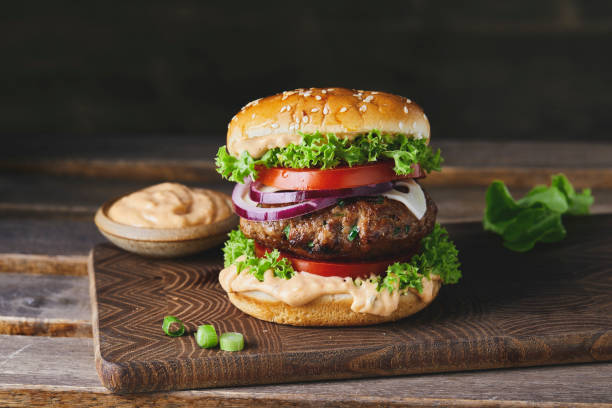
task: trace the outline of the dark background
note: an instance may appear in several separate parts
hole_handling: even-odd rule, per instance
[[[350,1],[294,3],[177,1],[81,2],[42,1],[3,3],[0,18],[0,133],[19,148],[32,143],[58,143],[73,139],[94,141],[111,135],[148,136],[207,136],[223,143],[227,120],[244,104],[253,99],[295,87],[338,86],[387,91],[407,96],[422,105],[431,121],[434,138],[454,139],[543,140],[612,140],[612,2],[567,0],[519,1],[415,1]]]

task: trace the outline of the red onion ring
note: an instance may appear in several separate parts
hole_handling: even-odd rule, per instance
[[[232,194],[232,200],[235,212],[241,217],[254,221],[273,221],[295,217],[310,213],[334,205],[337,201],[337,197],[317,198],[286,206],[266,208],[257,207],[257,203],[250,199],[249,193],[252,181],[250,180],[243,184],[237,183]]]
[[[250,184],[250,199],[256,202],[266,204],[272,204],[295,203],[310,199],[325,198],[332,197],[336,199],[360,196],[376,195],[390,190],[394,187],[392,182],[387,182],[351,188],[336,189],[330,190],[300,190],[276,192],[264,192],[260,190],[263,183],[256,181]]]

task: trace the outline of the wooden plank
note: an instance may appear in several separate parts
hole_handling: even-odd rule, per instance
[[[503,180],[507,186],[514,188],[519,187],[528,188],[538,184],[550,184],[551,175],[563,173],[570,179],[575,188],[612,189],[612,168],[578,169],[563,167],[548,168],[530,167],[513,168],[469,167],[445,166],[441,173],[431,173],[423,184],[435,186],[488,186],[493,180]]]
[[[0,328],[0,334],[15,334],[49,336],[91,337],[91,319],[90,301],[88,291],[88,281],[87,277],[28,275],[17,273],[2,273],[0,277]]]
[[[295,381],[419,373],[612,360],[612,277],[610,266],[612,247],[612,215],[567,219],[568,237],[561,243],[540,246],[526,254],[517,254],[503,248],[496,236],[483,232],[480,223],[452,224],[448,229],[460,252],[464,277],[459,285],[445,287],[436,302],[415,317],[384,325],[359,328],[300,328],[264,322],[243,314],[230,304],[216,278],[222,260],[218,253],[204,253],[201,257],[181,260],[152,261],[124,252],[106,244],[95,247],[91,258],[90,273],[95,349],[98,372],[105,386],[116,392],[135,392]],[[158,326],[166,314],[180,316],[191,333],[203,322],[214,324],[219,331],[239,331],[245,335],[248,347],[242,352],[233,354],[199,349],[191,335],[169,340]]]
[[[17,254],[11,253],[0,253],[0,272],[16,272],[34,274],[66,275],[73,276],[83,276],[87,275],[87,257],[84,255],[43,255],[24,253]],[[29,248],[24,246],[21,251],[28,252]]]
[[[105,241],[96,229],[92,221],[94,211],[97,207],[95,203],[103,201],[114,192],[130,191],[131,183],[116,182],[112,185],[92,191],[86,211],[75,209],[70,211],[70,204],[75,197],[68,192],[65,196],[59,193],[77,190],[80,183],[74,184],[68,179],[63,182],[51,183],[51,188],[55,189],[56,201],[51,201],[45,190],[41,193],[34,192],[17,194],[23,200],[42,203],[34,210],[31,205],[22,205],[18,202],[10,209],[0,203],[0,254],[0,271],[47,274],[86,275],[86,256],[92,246]],[[481,220],[484,209],[485,187],[448,186],[426,185],[428,190],[439,208],[438,220],[443,223]],[[596,199],[592,209],[593,214],[612,213],[612,189],[595,189],[593,193]],[[526,188],[513,188],[512,192],[517,198],[526,192]],[[15,183],[13,191],[18,190],[18,186],[25,183]],[[225,187],[218,187],[223,191],[229,190]]]
[[[424,375],[354,380],[328,381],[309,383],[255,386],[125,395],[110,394],[99,382],[93,362],[92,339],[78,338],[55,338],[0,335],[0,400],[11,405],[46,404],[51,399],[59,403],[83,406],[125,406],[129,405],[150,406],[168,404],[176,406],[216,406],[222,404],[236,406],[283,406],[287,405],[304,407],[319,406],[469,406],[492,407],[521,406],[561,406],[569,404],[612,404],[612,391],[609,386],[612,375],[612,363],[588,364]]]
[[[431,183],[438,185],[486,185],[496,178],[504,179],[509,186],[528,187],[536,183],[548,182],[550,174],[564,172],[580,187],[612,188],[612,143],[546,142],[498,142],[434,140],[431,145],[441,148],[445,160],[444,172],[431,174]],[[140,139],[129,138],[113,149],[101,148],[97,151],[89,145],[70,148],[59,143],[53,151],[42,153],[35,148],[25,147],[18,158],[0,158],[0,169],[10,170],[14,172],[31,172],[62,176],[74,176],[143,181],[162,180],[177,180],[193,182],[212,183],[220,181],[220,177],[214,170],[214,157],[216,150],[224,141],[219,138],[184,138],[178,138],[170,147],[160,138],[148,144],[147,157],[143,157],[143,152],[137,147],[143,143]]]
[[[70,215],[80,219],[89,218],[99,206],[108,200],[143,188],[155,183],[175,179],[171,178],[156,178],[146,181],[133,181],[121,179],[91,179],[80,177],[57,176],[46,174],[34,174],[6,173],[0,175],[0,214],[27,216],[32,218],[37,214],[41,214],[40,218],[45,219],[63,217]],[[196,187],[210,188],[228,193],[232,191],[233,183],[225,182],[218,176],[214,183],[200,183],[194,182],[186,184]]]

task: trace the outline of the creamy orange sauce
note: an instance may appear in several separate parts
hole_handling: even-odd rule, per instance
[[[401,294],[397,287],[391,292],[384,290],[378,291],[375,284],[365,280],[360,285],[356,285],[351,278],[331,277],[325,277],[305,272],[297,272],[291,279],[284,279],[275,277],[272,270],[264,272],[264,280],[261,282],[251,274],[244,270],[238,274],[236,266],[232,265],[220,271],[219,280],[221,285],[226,292],[262,292],[292,306],[302,306],[322,296],[344,294],[351,295],[353,299],[351,309],[355,312],[384,316],[388,316],[395,311],[398,307]],[[423,292],[411,291],[423,301],[428,302],[434,298],[434,287],[433,280],[438,280],[439,276],[432,276],[432,281],[423,277]],[[243,260],[242,256],[238,261]]]
[[[223,220],[232,214],[232,208],[223,194],[211,190],[201,189],[192,189],[181,184],[168,182],[152,186],[125,196],[115,202],[108,211],[108,217],[117,222],[122,224],[139,227],[160,228],[177,228],[208,224]]]

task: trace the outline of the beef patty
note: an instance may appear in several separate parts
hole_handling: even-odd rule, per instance
[[[365,260],[408,255],[418,244],[422,238],[431,232],[434,226],[437,213],[437,207],[428,194],[424,191],[427,202],[427,211],[420,221],[400,202],[381,197],[362,197],[345,200],[334,206],[307,215],[283,220],[258,222],[240,218],[240,227],[244,234],[265,247],[278,249],[305,258],[324,260]]]

